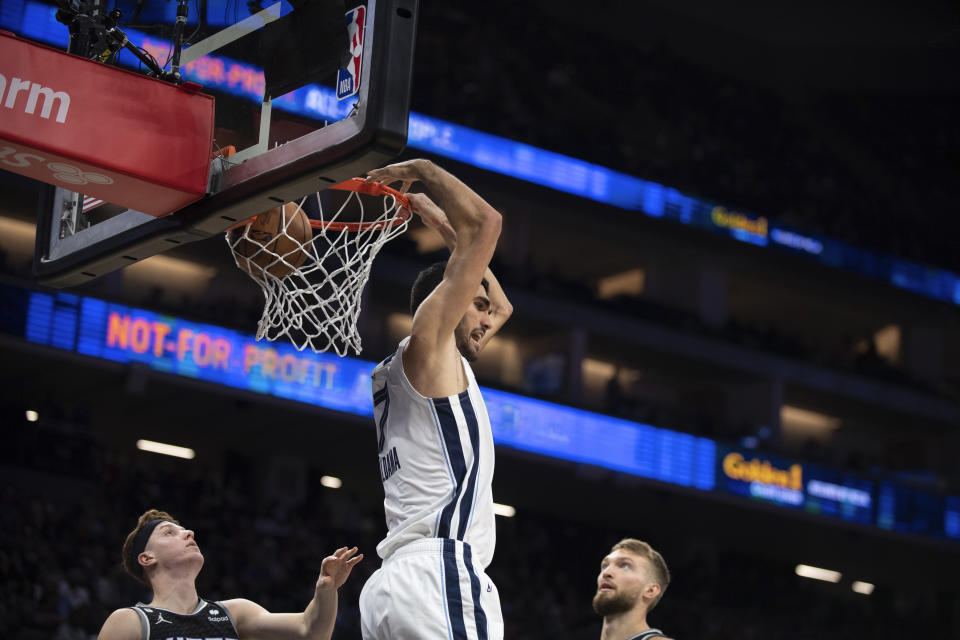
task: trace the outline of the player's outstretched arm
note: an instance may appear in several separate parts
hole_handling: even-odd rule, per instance
[[[445,213],[456,236],[456,245],[448,261],[443,281],[423,303],[415,314],[409,350],[415,352],[414,359],[430,370],[429,360],[446,355],[445,347],[453,348],[453,332],[467,308],[472,302],[494,252],[501,229],[501,216],[496,210],[460,180],[430,161],[418,159],[392,165],[369,172],[369,179],[387,183],[403,182],[402,190],[406,190],[415,182],[421,181],[439,208]],[[417,214],[419,203],[415,200],[410,204]]]
[[[457,235],[444,211],[425,194],[415,193],[408,193],[412,208],[416,211],[425,225],[439,233],[451,254],[455,251],[457,244]],[[488,287],[490,326],[480,341],[481,347],[485,347],[487,343],[499,330],[512,315],[513,307],[496,277],[488,266],[484,271],[483,279],[487,281]]]
[[[109,616],[102,627],[98,636],[98,640],[140,640],[142,635],[141,621],[137,613],[129,608],[125,608],[116,610]]]
[[[363,559],[363,554],[356,555],[357,548],[342,547],[323,560],[313,599],[303,613],[271,613],[257,603],[244,599],[227,600],[223,603],[232,615],[241,640],[271,639],[282,640],[327,640],[331,638],[336,618],[338,603],[337,591],[347,579],[354,566]]]

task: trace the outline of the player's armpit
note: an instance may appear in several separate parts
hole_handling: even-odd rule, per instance
[[[102,627],[98,636],[98,640],[140,640],[143,634],[140,618],[136,612],[129,608],[125,608],[116,610],[107,618]]]

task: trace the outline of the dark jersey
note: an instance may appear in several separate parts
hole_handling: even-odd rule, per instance
[[[184,615],[175,613],[166,609],[154,607],[140,603],[131,608],[139,614],[144,640],[238,640],[239,636],[228,610],[220,602],[212,602],[201,599],[196,609],[192,614]]]

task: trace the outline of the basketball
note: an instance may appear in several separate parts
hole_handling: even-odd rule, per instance
[[[274,276],[281,278],[288,276],[306,260],[308,253],[303,247],[312,237],[312,229],[307,215],[296,203],[290,202],[258,215],[253,221],[231,232],[231,242],[235,242],[235,251],[240,268],[253,276],[257,276],[259,272],[252,267],[251,263]]]

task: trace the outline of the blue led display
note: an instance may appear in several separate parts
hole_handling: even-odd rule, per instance
[[[27,310],[27,320],[25,330],[25,337],[28,341],[41,344],[52,344],[53,315],[54,301],[52,296],[46,296],[30,295]]]
[[[951,272],[860,249],[830,238],[802,232],[752,214],[728,211],[711,202],[686,195],[675,189],[612,170],[602,166],[423,115],[411,111],[408,132],[408,145],[417,149],[522,180],[656,218],[668,219],[753,245],[771,247],[816,259],[823,264],[856,272],[930,298],[960,305],[960,276]],[[208,56],[183,68],[184,77],[208,88],[260,102],[263,86],[262,71],[248,64],[216,56]],[[67,27],[55,21],[55,7],[27,0],[0,3],[0,26],[30,38],[65,47],[67,42]],[[311,84],[274,100],[274,108],[319,120],[339,121],[349,113],[355,100],[338,101],[332,88]],[[162,64],[170,44],[132,29],[125,30],[131,41],[152,51]],[[223,24],[220,11],[237,10],[238,5],[210,0],[208,18],[211,24]],[[120,60],[129,66],[138,66],[131,54],[123,53]],[[231,23],[239,16],[227,16]],[[171,2],[164,11],[174,9]]]
[[[77,300],[58,292],[52,310],[54,317],[72,318],[75,328],[79,317],[79,334],[75,349],[79,353],[117,362],[140,362],[155,370],[198,379],[361,415],[373,415],[370,403],[370,363],[352,358],[342,358],[327,354],[303,354],[287,343],[258,343],[246,334],[216,326],[190,322],[171,316],[88,298]],[[54,329],[49,340],[31,340],[74,350],[56,341],[59,330],[72,337],[73,329],[65,325]],[[28,315],[28,326],[45,324],[43,314],[51,312],[47,305],[39,305],[36,312]],[[52,297],[47,294],[33,294],[32,298]]]
[[[945,509],[944,497],[889,482],[880,483],[878,491],[878,501],[877,524],[882,528],[901,532],[941,536],[949,533],[944,527],[951,518],[949,510]],[[958,498],[948,498],[955,505]]]
[[[874,524],[874,482],[840,473],[834,470],[814,465],[805,464],[805,498],[804,509],[808,512],[842,519],[863,524]]]
[[[483,389],[496,443],[500,445],[544,455],[602,467],[668,483],[708,490],[714,488],[714,461],[716,445],[711,440],[551,403],[491,389]]]
[[[721,447],[717,457],[717,488],[722,491],[746,498],[779,506],[800,509],[804,503],[803,485],[804,481],[803,466],[798,463],[787,461],[776,456],[760,455],[753,452]]]
[[[121,363],[139,362],[159,372],[179,375],[372,418],[371,375],[375,363],[332,355],[298,352],[291,344],[256,342],[249,334],[95,299],[62,293],[30,293],[26,311],[27,340]],[[557,458],[591,464],[668,483],[708,490],[713,489],[715,444],[711,440],[579,410],[492,389],[483,389],[496,444]]]
[[[750,499],[817,514],[869,525],[874,523],[874,483],[829,469],[756,452],[721,447],[717,470],[717,489]]]
[[[945,536],[952,539],[960,540],[960,497],[954,496],[948,496],[945,498],[944,519],[943,527]]]

